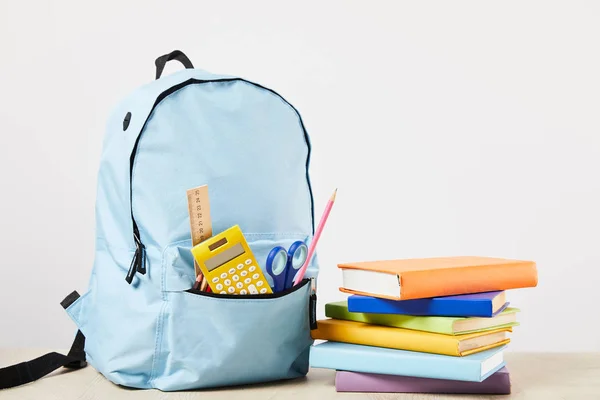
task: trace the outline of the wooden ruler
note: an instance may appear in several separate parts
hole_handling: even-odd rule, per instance
[[[191,232],[192,246],[195,246],[212,236],[212,223],[210,213],[210,208],[208,190],[207,184],[199,187],[187,190],[188,209],[190,220],[190,228]],[[196,262],[195,263],[195,268],[197,277],[201,272]]]

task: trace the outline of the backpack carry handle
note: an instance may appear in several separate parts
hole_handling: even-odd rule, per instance
[[[182,52],[179,50],[175,50],[170,53],[163,55],[159,57],[155,60],[156,72],[156,79],[158,80],[161,76],[167,62],[172,60],[176,60],[182,63],[186,69],[194,69],[193,65],[189,58]]]

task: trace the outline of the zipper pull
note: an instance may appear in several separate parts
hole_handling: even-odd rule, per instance
[[[317,329],[316,308],[317,303],[316,286],[316,282],[314,277],[310,278],[311,291],[309,303],[309,313],[310,329],[312,330]]]
[[[146,254],[145,247],[141,241],[138,229],[135,230],[134,239],[136,243],[136,253],[134,257],[134,261],[137,257],[138,261],[136,270],[143,275],[147,274],[146,273]]]
[[[146,256],[145,247],[139,238],[139,233],[136,228],[136,230],[134,233],[134,239],[136,243],[136,250],[126,277],[126,280],[130,285],[137,271],[143,275],[146,274]]]

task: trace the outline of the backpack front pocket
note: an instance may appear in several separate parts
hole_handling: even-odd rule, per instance
[[[309,325],[310,280],[306,280],[285,292],[268,295],[242,296],[227,296],[186,291],[169,293],[162,316],[160,332],[154,364],[152,386],[164,390],[178,390],[235,385],[294,378],[307,374],[309,348],[312,343]]]
[[[187,240],[170,245],[163,251],[163,308],[159,317],[157,342],[150,385],[162,390],[180,390],[235,385],[295,378],[307,374],[309,349],[313,341],[310,335],[310,312],[311,294],[313,290],[310,269],[301,283],[285,291],[271,294],[245,295],[225,295],[190,290],[194,280],[193,258],[190,251],[191,242]],[[300,235],[247,234],[249,244],[259,264],[264,265],[268,253],[275,245],[288,246],[296,240],[306,240]]]

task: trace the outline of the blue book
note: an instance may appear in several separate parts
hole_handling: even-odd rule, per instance
[[[310,354],[310,366],[314,368],[322,368],[355,372],[370,373],[463,381],[481,382],[504,366],[503,351],[507,346],[495,348],[463,357],[459,357],[392,349],[335,342],[325,342],[311,347]]]
[[[407,300],[393,300],[363,296],[353,295],[348,298],[348,311],[353,312],[387,314],[396,314],[420,316],[478,317],[494,317],[505,309],[509,304],[506,300],[504,291],[489,292],[441,297]]]

